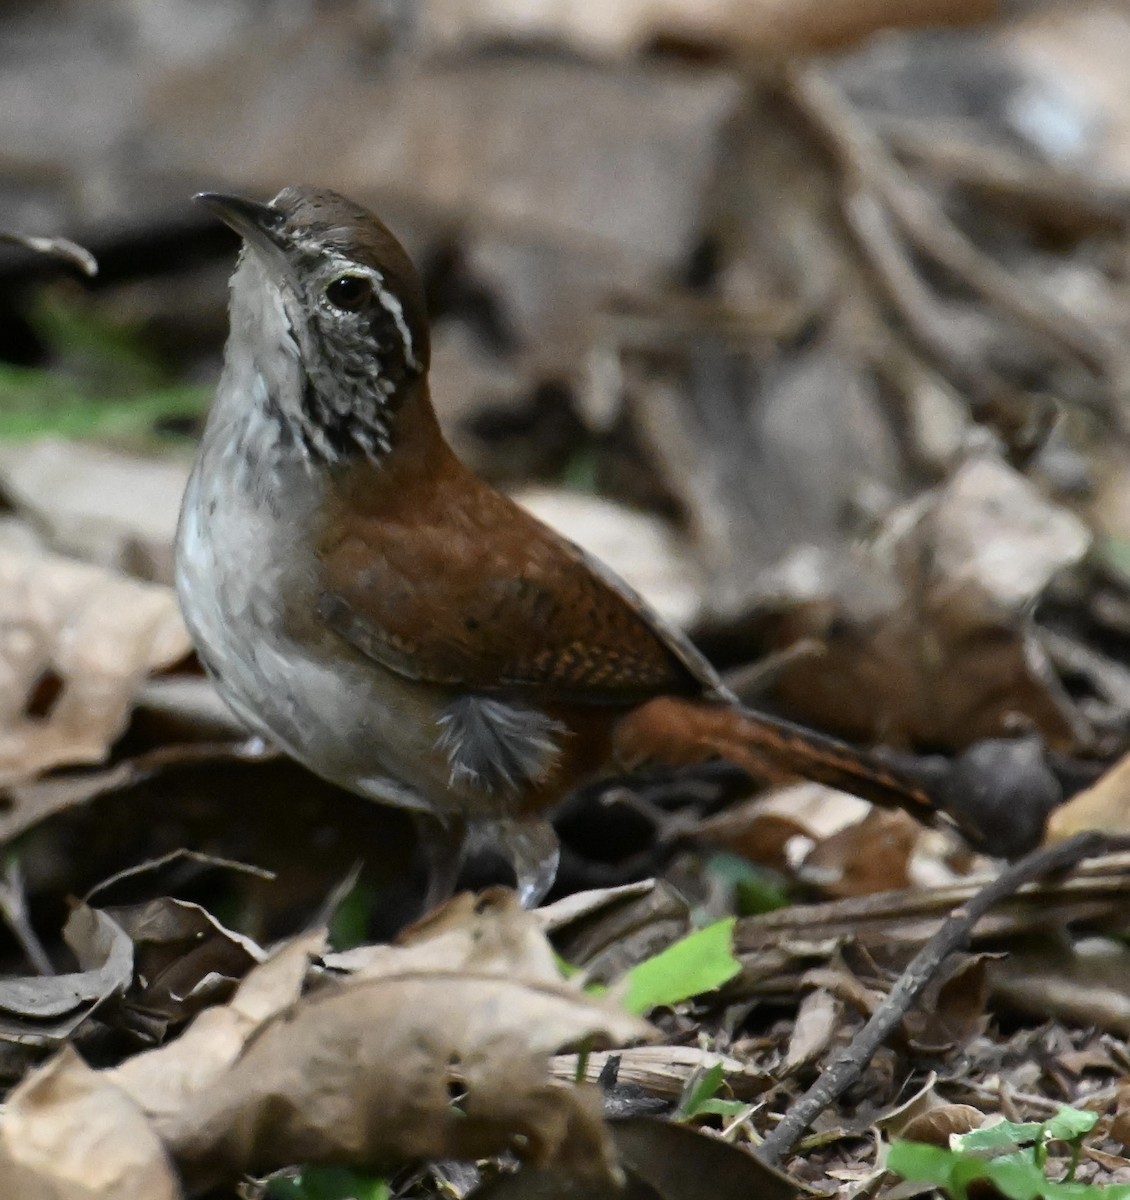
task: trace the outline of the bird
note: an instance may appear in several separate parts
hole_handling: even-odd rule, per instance
[[[243,238],[230,287],[230,327],[222,371],[183,500],[176,541],[176,582],[180,605],[200,660],[226,703],[248,728],[326,779],[378,802],[410,810],[420,826],[434,900],[453,890],[463,850],[469,843],[490,844],[511,861],[522,903],[537,904],[554,881],[560,849],[549,818],[565,796],[585,781],[651,764],[678,768],[721,758],[768,782],[807,778],[931,821],[939,809],[929,790],[905,772],[833,737],[742,706],[703,655],[610,569],[530,514],[459,460],[442,433],[429,393],[430,331],[421,278],[402,245],[374,213],[328,189],[290,186],[268,203],[211,191],[195,197]]]

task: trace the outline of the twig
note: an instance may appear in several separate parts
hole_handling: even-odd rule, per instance
[[[878,135],[858,118],[829,77],[813,66],[800,66],[790,72],[790,93],[799,107],[826,138],[850,175],[881,197],[894,219],[918,249],[1004,315],[1012,317],[1101,376],[1109,373],[1109,350],[1088,325],[1052,298],[1018,282],[1004,268],[981,253],[951,221],[928,191],[916,183],[885,147]]]
[[[1120,718],[1130,712],[1130,669],[1072,637],[1046,627],[1037,627],[1037,637],[1054,665],[1063,672],[1083,676],[1108,704],[1116,709]]]
[[[123,869],[104,879],[91,888],[83,898],[83,902],[89,904],[94,897],[122,881],[157,871],[175,863],[190,863],[206,869],[222,869],[244,874],[268,881],[274,881],[276,876],[273,871],[251,864],[185,848],[179,848],[164,855]]]
[[[936,297],[915,268],[909,249],[899,237],[888,208],[871,187],[848,184],[842,203],[845,220],[858,241],[887,297],[900,313],[912,337],[936,360],[944,363],[954,383],[982,405],[1001,389],[1001,382],[985,367],[978,341],[946,320]]]
[[[1125,185],[1043,161],[1035,161],[996,143],[987,144],[977,138],[976,128],[953,134],[954,122],[947,122],[946,132],[913,119],[879,114],[873,121],[874,128],[900,159],[908,160],[943,181],[982,194],[1014,208],[1020,205],[1037,217],[1082,233],[1099,231],[1116,232],[1124,229],[1130,220],[1130,190]]]
[[[55,967],[32,926],[28,915],[22,871],[17,860],[11,859],[5,864],[0,881],[0,914],[17,940],[27,959],[40,976],[51,976],[55,974]]]
[[[95,276],[98,271],[97,260],[86,248],[68,239],[60,237],[44,237],[25,235],[14,231],[0,230],[0,241],[20,245],[36,253],[47,255],[67,262],[76,267],[89,277]]]
[[[840,1097],[859,1077],[881,1045],[887,1039],[940,968],[947,957],[966,944],[976,923],[997,903],[1010,896],[1026,884],[1051,874],[1073,868],[1079,861],[1127,844],[1127,839],[1113,839],[1092,830],[1047,848],[1041,848],[1010,866],[956,910],[910,963],[873,1016],[807,1092],[792,1104],[774,1130],[765,1139],[756,1152],[766,1165],[777,1165],[821,1112]]]

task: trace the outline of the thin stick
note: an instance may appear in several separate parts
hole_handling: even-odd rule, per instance
[[[779,1123],[757,1150],[758,1157],[767,1165],[777,1165],[822,1112],[856,1082],[880,1046],[887,1039],[940,968],[945,959],[967,943],[976,923],[995,905],[1013,894],[1026,884],[1053,873],[1070,869],[1083,859],[1126,845],[1126,839],[1112,839],[1097,831],[1087,831],[1061,843],[1035,851],[1010,866],[957,909],[912,960],[875,1013],[847,1047],[821,1075],[817,1082],[791,1105]]]
[[[0,914],[17,941],[34,970],[41,976],[51,976],[55,974],[55,969],[50,958],[35,932],[28,915],[22,871],[17,860],[11,859],[4,866],[0,879]]]
[[[916,183],[887,150],[879,136],[859,118],[827,74],[808,64],[793,68],[789,73],[790,93],[800,108],[826,137],[848,171],[884,199],[892,217],[919,250],[949,272],[999,312],[1020,322],[1048,342],[1081,361],[1095,374],[1103,375],[1109,368],[1109,350],[1093,329],[1056,299],[1013,278],[1007,270],[980,252],[964,233],[957,228],[927,190]]]

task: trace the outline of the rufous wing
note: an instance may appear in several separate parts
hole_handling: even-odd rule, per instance
[[[628,704],[658,693],[704,694],[722,691],[715,673],[686,639],[663,623],[620,579],[499,493],[469,474],[458,477],[458,487],[420,489],[415,506],[402,512],[397,504],[350,522],[348,532],[327,541],[322,552],[323,585],[318,615],[339,635],[368,657],[407,678],[472,690],[518,694],[547,691],[558,700],[594,704]]]

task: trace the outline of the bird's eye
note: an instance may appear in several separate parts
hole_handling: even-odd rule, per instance
[[[355,312],[361,309],[372,295],[371,281],[363,275],[345,274],[334,279],[325,287],[325,295],[330,304],[341,311]]]

